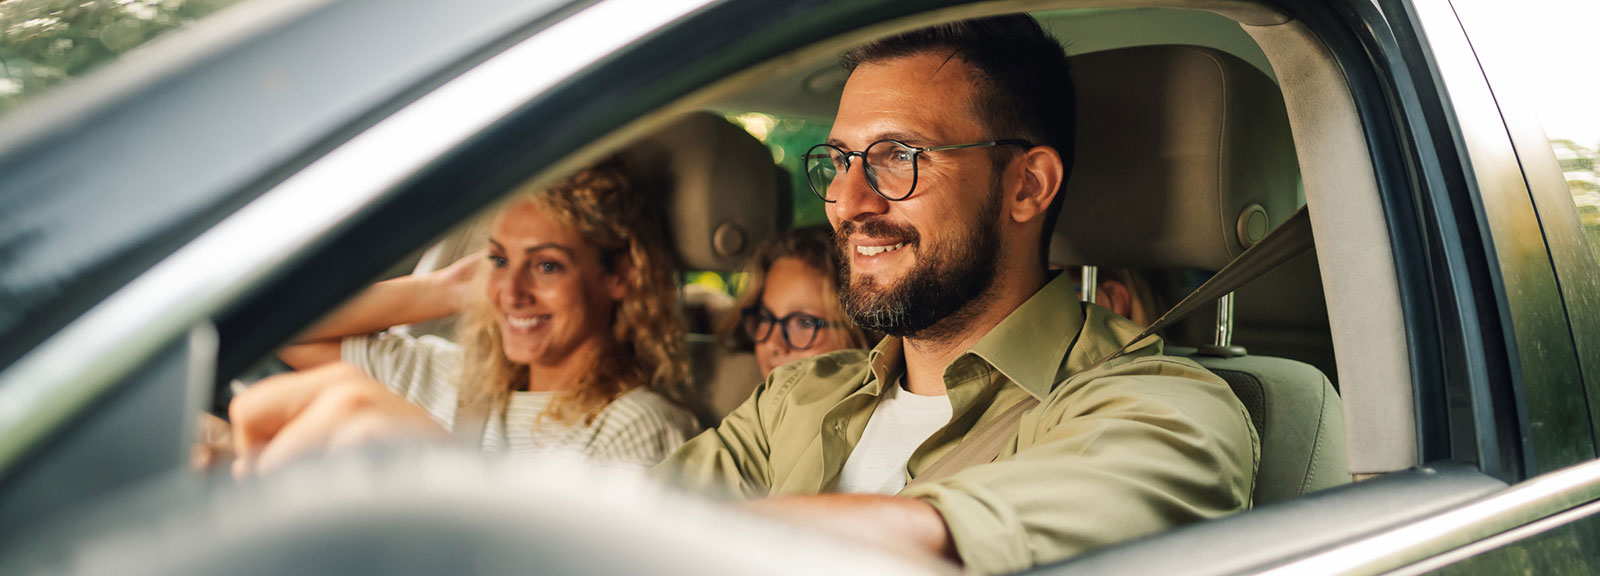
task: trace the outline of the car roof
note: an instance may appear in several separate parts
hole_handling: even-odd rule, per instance
[[[144,270],[299,167],[513,39],[525,36],[570,4],[563,0],[467,0],[445,3],[410,0],[303,0],[249,3],[156,42],[143,51],[12,112],[0,124],[0,263],[0,366],[6,366]]]

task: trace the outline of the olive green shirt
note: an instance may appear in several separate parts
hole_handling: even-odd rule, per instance
[[[1022,416],[1015,438],[994,462],[971,467],[938,480],[907,487],[898,495],[927,501],[940,511],[966,568],[983,574],[1012,572],[1201,519],[1219,517],[1247,508],[1259,459],[1259,441],[1245,409],[1223,380],[1189,360],[1161,355],[1161,342],[1153,338],[1119,358],[1094,366],[1140,332],[1139,326],[1098,306],[1080,304],[1066,275],[1060,274],[945,369],[944,380],[953,410],[952,421],[919,447],[908,462],[908,481],[948,453],[968,432],[1030,395],[1042,402]],[[842,351],[783,365],[716,428],[695,437],[661,465],[663,470],[691,488],[745,497],[833,492],[844,463],[859,440],[886,383],[895,383],[904,369],[901,339],[890,337],[870,351]]]

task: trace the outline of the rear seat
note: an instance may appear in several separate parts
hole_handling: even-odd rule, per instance
[[[689,114],[629,147],[625,152],[668,196],[663,203],[668,231],[681,269],[726,272],[734,271],[750,257],[755,247],[789,223],[792,203],[787,175],[774,165],[770,150],[742,129],[713,113],[699,112]],[[697,396],[692,407],[705,425],[715,424],[750,393],[762,378],[752,353],[728,351],[715,343],[709,335],[690,334],[687,344]],[[426,250],[413,271],[418,273],[436,270],[484,246],[487,224],[481,220],[465,223]],[[410,333],[451,336],[449,320],[408,326]]]

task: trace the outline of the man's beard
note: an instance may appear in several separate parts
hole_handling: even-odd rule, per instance
[[[1000,185],[996,182],[974,225],[941,249],[922,245],[916,229],[875,219],[859,222],[841,221],[836,236],[841,257],[839,268],[842,304],[847,314],[862,328],[892,336],[932,339],[944,339],[962,328],[960,320],[941,325],[941,321],[964,312],[973,312],[982,305],[977,301],[994,280],[1000,245],[997,221],[1002,207]],[[858,231],[869,237],[891,239],[917,248],[919,260],[907,276],[893,286],[885,287],[870,279],[852,282],[850,266],[853,256],[848,240],[851,234]]]

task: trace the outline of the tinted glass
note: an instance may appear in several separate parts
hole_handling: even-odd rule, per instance
[[[825,142],[831,129],[831,122],[778,116],[758,113],[744,113],[727,116],[729,120],[739,125],[771,149],[775,163],[790,174],[793,203],[793,226],[800,226],[826,223],[825,205],[816,195],[811,193],[802,164],[802,157],[811,146]]]

